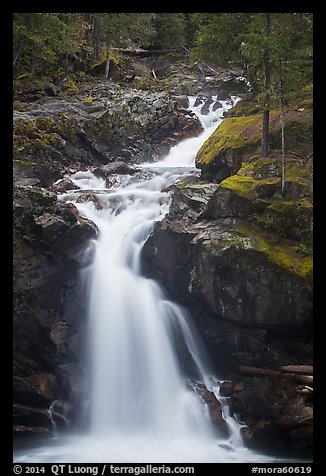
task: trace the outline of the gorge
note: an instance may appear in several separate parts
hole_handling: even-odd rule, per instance
[[[286,117],[287,134],[295,152],[289,157],[286,196],[280,196],[279,127],[275,119],[272,125],[276,150],[266,159],[259,157],[256,129],[259,114],[242,89],[239,72],[221,72],[215,80],[190,77],[181,67],[173,93],[149,91],[97,80],[80,85],[79,96],[93,99],[89,102],[73,97],[38,97],[31,103],[23,100],[18,88],[14,114],[14,207],[15,323],[14,427],[17,444],[14,461],[116,461],[147,461],[240,462],[278,461],[283,453],[293,462],[301,455],[312,456],[312,405],[310,393],[299,393],[312,386],[311,369],[301,375],[281,369],[286,366],[311,365],[311,163],[308,157],[311,143],[311,112],[308,92]],[[210,137],[219,133],[224,140],[219,164],[205,163]],[[233,94],[222,90],[228,82]],[[115,437],[122,432],[123,443]]]

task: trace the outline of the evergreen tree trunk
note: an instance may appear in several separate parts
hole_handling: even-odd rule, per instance
[[[36,73],[37,60],[35,54],[33,54],[31,69],[30,75],[31,77],[35,77]]]
[[[92,35],[93,49],[93,53],[96,61],[100,60],[99,59],[100,43],[100,34],[98,20],[95,13],[92,16]]]
[[[263,125],[261,145],[261,154],[264,158],[268,155],[269,147],[269,93],[271,77],[269,53],[267,49],[264,54],[264,64],[265,80],[264,84],[265,98],[265,104],[263,114]],[[270,37],[271,31],[271,22],[270,13],[266,13],[266,17],[265,18],[266,22],[265,27],[266,35]]]
[[[110,63],[110,56],[112,45],[111,40],[111,36],[109,32],[108,31],[106,38],[106,58],[105,67],[104,78],[107,79],[108,79],[109,75]]]
[[[265,109],[263,112],[263,126],[262,131],[261,150],[261,154],[264,158],[268,155],[269,149],[269,109]]]
[[[283,87],[282,66],[280,62],[280,111],[281,133],[281,160],[282,164],[281,181],[281,190],[282,196],[284,196],[285,184],[285,144],[284,123],[284,96]]]
[[[16,64],[20,54],[25,41],[25,35],[20,35],[17,46],[14,51],[13,54],[13,68],[15,68]]]

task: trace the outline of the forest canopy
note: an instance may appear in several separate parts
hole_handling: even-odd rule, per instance
[[[69,63],[79,60],[86,70],[93,64],[105,59],[109,41],[110,47],[166,49],[186,48],[190,53],[191,61],[205,61],[212,66],[222,67],[231,63],[243,67],[249,79],[254,82],[261,83],[264,52],[268,49],[271,62],[283,61],[286,71],[294,78],[300,75],[300,80],[311,81],[312,65],[312,13],[270,13],[271,22],[270,35],[266,35],[265,22],[265,13],[47,13],[13,13],[13,62],[15,75],[27,73],[32,75],[60,67],[68,67]]]

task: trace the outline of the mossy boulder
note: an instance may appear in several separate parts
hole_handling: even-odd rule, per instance
[[[224,119],[220,125],[210,137],[205,142],[198,152],[195,160],[196,166],[202,170],[203,175],[210,176],[214,176],[216,181],[220,181],[235,173],[240,169],[242,162],[244,156],[249,153],[253,154],[258,148],[261,135],[261,118],[258,114],[250,116],[232,117]]]
[[[225,112],[225,117],[229,117],[250,116],[256,114],[261,113],[261,106],[256,102],[252,100],[241,100],[233,107],[229,110],[230,111]]]
[[[241,167],[243,162],[250,159],[250,157],[259,152],[262,133],[262,114],[257,113],[248,115],[237,115],[225,118],[209,138],[207,139],[198,152],[195,160],[196,166],[202,170],[202,175],[219,182],[232,175],[236,174]],[[285,132],[286,142],[288,150],[300,151],[301,155],[311,153],[312,145],[312,115],[311,111],[294,111],[292,110],[285,113]],[[270,111],[270,146],[271,150],[281,149],[281,126],[278,109]]]
[[[229,217],[242,218],[260,225],[266,230],[277,232],[282,236],[308,245],[312,244],[312,224],[313,216],[312,193],[312,165],[309,161],[291,156],[286,156],[286,178],[283,194],[281,187],[281,157],[275,154],[268,158],[253,157],[249,162],[244,162],[240,170],[235,174],[222,181],[209,200],[203,212],[203,216],[207,218],[224,218]]]
[[[271,201],[270,203],[266,203],[266,206],[262,212],[258,214],[256,212],[248,217],[261,226],[266,230],[272,230],[279,233],[280,235],[299,241],[308,246],[312,246],[313,230],[313,204],[309,198],[303,198],[295,200],[285,200],[281,199]]]
[[[311,285],[313,262],[311,251],[299,243],[284,239],[274,233],[262,231],[260,228],[253,225],[241,224],[235,228],[242,235],[238,244],[245,249],[251,249],[256,252],[264,254],[270,262],[300,278],[307,279],[307,284]]]

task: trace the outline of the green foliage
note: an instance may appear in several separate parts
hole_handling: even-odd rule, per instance
[[[251,15],[244,13],[210,13],[208,14],[197,14],[197,19],[200,25],[197,37],[196,46],[193,53],[195,58],[204,60],[215,66],[225,66],[231,62],[236,63],[241,63],[241,53],[240,49],[244,34],[247,29],[251,19]]]
[[[152,41],[153,47],[158,48],[177,48],[186,42],[185,31],[185,18],[183,13],[156,13],[153,22],[154,30],[155,32]]]
[[[43,69],[42,74],[57,73],[62,70],[64,75],[75,61],[81,61],[86,71],[90,66],[105,59],[109,42],[112,47],[131,47],[178,48],[184,45],[191,50],[191,60],[205,61],[213,66],[227,66],[238,65],[244,68],[246,77],[251,83],[254,93],[262,104],[266,104],[266,97],[272,107],[279,94],[281,78],[283,91],[288,96],[294,93],[298,87],[312,82],[312,13],[271,13],[271,35],[266,35],[264,19],[266,14],[260,13],[13,13],[13,55],[16,76],[38,72]],[[271,87],[267,90],[264,86],[264,56],[268,52],[271,65]]]
[[[117,47],[140,46],[146,47],[150,44],[153,33],[153,27],[152,22],[154,14],[146,13],[15,13],[13,19],[13,31],[14,65],[19,73],[31,71],[36,64],[38,68],[43,67],[47,69],[57,65],[59,59],[66,58],[75,59],[84,57],[99,60],[105,56],[107,37],[109,33],[112,44]]]
[[[78,22],[72,22],[71,14],[43,13],[14,13],[13,36],[14,55],[17,54],[16,62],[19,58],[19,64],[23,68],[31,70],[34,62],[40,65],[51,65],[55,64],[61,54],[74,54],[78,49],[78,39],[79,27]]]
[[[252,84],[255,91],[260,92],[260,99],[264,102],[267,95],[278,96],[282,80],[283,93],[293,91],[299,87],[312,81],[312,18],[311,14],[295,13],[271,13],[271,35],[265,35],[263,14],[253,14],[250,26],[244,35],[241,47],[242,62],[246,69],[246,76]],[[272,80],[270,90],[264,90],[264,56],[267,51],[271,68]]]

